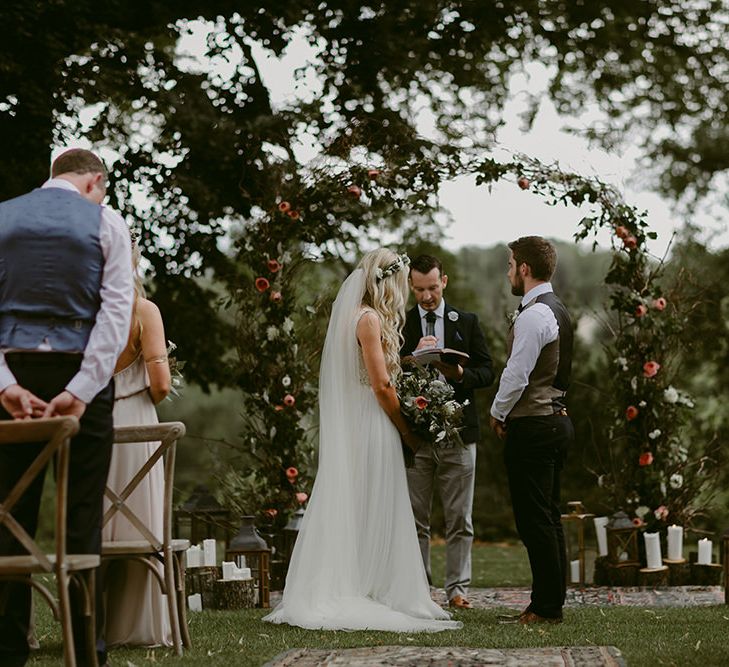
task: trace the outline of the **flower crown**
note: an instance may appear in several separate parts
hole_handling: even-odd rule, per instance
[[[141,231],[137,227],[131,226],[129,230],[132,247],[137,246],[140,244],[142,236]]]
[[[403,269],[410,264],[410,258],[406,255],[398,255],[397,259],[389,265],[383,269],[378,267],[375,272],[377,281],[379,283],[385,278]]]

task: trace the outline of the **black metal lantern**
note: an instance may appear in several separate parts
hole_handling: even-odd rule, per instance
[[[241,524],[238,532],[231,540],[225,554],[225,561],[234,561],[240,567],[247,567],[251,569],[251,575],[256,583],[258,590],[257,606],[265,608],[270,607],[270,566],[271,550],[265,541],[258,533],[254,524],[254,516],[243,516],[241,520]]]
[[[606,527],[608,554],[608,560],[613,567],[635,566],[640,565],[638,538],[639,530],[625,512],[619,511],[612,515]]]

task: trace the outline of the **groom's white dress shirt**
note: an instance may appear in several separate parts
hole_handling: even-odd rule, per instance
[[[132,273],[131,242],[127,226],[121,215],[102,205],[99,237],[104,263],[100,290],[101,304],[85,350],[77,350],[84,355],[79,371],[66,386],[66,390],[87,404],[108,384],[119,356],[125,347],[129,334],[134,293]],[[0,354],[0,392],[17,381],[7,364],[5,357],[5,349]],[[58,188],[79,192],[73,184],[63,179],[48,179],[41,188]],[[37,351],[53,351],[47,345]]]
[[[435,311],[427,311],[418,304],[418,310],[420,317],[421,327],[424,337],[426,334],[426,316],[428,312],[432,312],[436,315],[435,328],[435,336],[438,340],[437,347],[444,347],[445,343],[444,315],[445,309],[445,300],[441,298],[441,302]]]
[[[514,322],[514,340],[511,354],[501,377],[498,390],[491,407],[490,413],[495,419],[504,422],[528,385],[530,375],[534,369],[542,349],[548,344],[556,340],[559,335],[559,327],[553,312],[546,304],[536,303],[518,314]],[[553,292],[552,284],[548,282],[537,285],[525,294],[521,301],[522,308],[542,294]]]

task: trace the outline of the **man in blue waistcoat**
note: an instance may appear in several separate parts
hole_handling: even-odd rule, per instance
[[[88,150],[74,149],[61,154],[52,164],[51,179],[28,194],[0,203],[0,419],[63,415],[76,415],[80,420],[80,431],[71,444],[68,492],[67,551],[76,554],[100,554],[102,505],[113,442],[113,368],[128,338],[133,300],[132,269],[129,230],[121,217],[101,204],[106,194],[106,170],[100,159]],[[25,664],[29,654],[28,635],[31,593],[26,583],[0,583],[0,664],[9,667]],[[11,445],[0,448],[0,498],[4,498],[37,454],[39,446]],[[38,483],[13,510],[14,518],[33,536],[36,531],[42,487]],[[81,598],[72,596],[72,612],[77,662],[83,666],[94,659],[86,654]],[[106,649],[102,638],[103,612],[100,597],[101,586],[97,586],[97,655],[100,665],[106,663]],[[0,555],[25,554],[24,548],[3,528],[0,532]]]

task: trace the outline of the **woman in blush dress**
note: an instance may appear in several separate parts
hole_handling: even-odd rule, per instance
[[[263,621],[290,624],[310,629],[375,630],[400,632],[437,631],[461,628],[461,623],[449,620],[449,614],[432,601],[420,551],[408,491],[401,439],[414,450],[420,444],[400,413],[394,382],[401,373],[399,355],[408,289],[408,259],[383,248],[366,254],[355,271],[345,280],[334,303],[322,355],[319,394],[320,429],[318,470],[312,493],[293,552],[282,601]]]
[[[160,311],[154,303],[146,299],[138,271],[139,249],[135,242],[132,247],[135,272],[135,298],[133,318],[128,342],[117,363],[114,376],[115,389],[114,426],[158,424],[155,406],[169,394],[171,381],[165,334]],[[152,574],[143,564],[127,560],[110,561],[104,580],[106,599],[106,640],[108,645],[172,646],[171,628],[166,600]],[[125,502],[150,528],[157,537],[161,537],[163,528],[163,494],[164,484],[163,463],[159,461]],[[148,443],[143,446],[136,444],[114,444],[107,486],[118,494],[155,451],[157,443]],[[116,513],[103,529],[103,541],[144,539],[137,529],[120,513]]]

